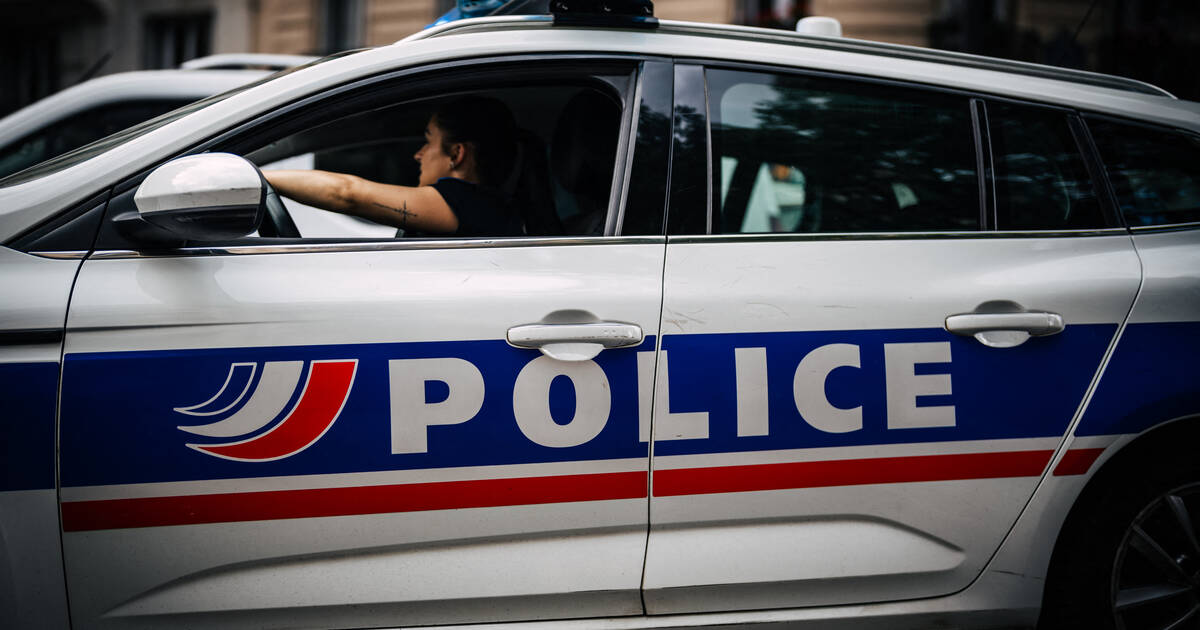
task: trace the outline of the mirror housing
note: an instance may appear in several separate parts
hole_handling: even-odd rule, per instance
[[[138,187],[134,197],[139,217],[146,222],[187,240],[216,240],[242,237],[256,230],[264,218],[267,183],[256,166],[242,157],[226,153],[204,153],[171,160],[153,170]]]

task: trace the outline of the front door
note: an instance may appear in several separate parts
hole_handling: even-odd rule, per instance
[[[385,626],[638,614],[646,533],[648,447],[639,437],[638,352],[653,352],[658,325],[664,245],[662,237],[570,236],[461,240],[293,240],[283,245],[270,239],[154,253],[102,250],[82,264],[67,323],[60,437],[63,536],[73,620],[81,627]],[[506,100],[528,133],[545,141],[582,123],[562,112],[582,94],[610,115],[609,149],[632,123],[626,91],[635,76],[627,67],[625,80],[577,78],[548,87],[489,85],[489,95]],[[394,111],[371,109],[331,122],[345,127],[306,126],[289,142],[272,142],[253,155],[281,159],[280,146],[317,150],[315,161],[352,160],[367,142],[352,136],[390,128],[362,118]],[[560,360],[507,342],[533,331],[533,342],[572,342],[580,326],[608,322],[635,338],[633,345]],[[558,196],[558,219],[602,231],[614,169],[610,152],[599,194],[565,189]],[[310,141],[323,138],[346,142],[324,154]],[[128,205],[129,190],[111,203]]]

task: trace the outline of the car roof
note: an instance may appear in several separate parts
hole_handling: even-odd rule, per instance
[[[778,31],[661,20],[659,29],[573,26],[553,26],[550,16],[501,16],[465,20],[429,29],[388,46],[364,50],[304,67],[240,92],[66,169],[0,189],[0,238],[5,240],[97,191],[77,189],[80,181],[113,184],[229,128],[236,123],[346,83],[387,72],[436,63],[519,55],[564,54],[632,55],[737,64],[746,63],[859,76],[1034,101],[1161,124],[1200,133],[1200,104],[1121,86],[1116,87],[1034,73],[1018,73],[972,63],[951,63],[944,60],[959,56],[919,48],[875,45],[858,46],[856,41],[798,35],[779,40]]]
[[[1159,96],[1175,97],[1163,88],[1142,81],[1113,75],[944,50],[835,36],[827,36],[776,29],[737,25],[661,20],[654,29],[661,33],[684,34],[728,40],[737,39],[762,43],[771,42],[803,47],[859,53],[890,58],[919,60],[967,68],[993,70],[1034,77],[1040,77]],[[502,16],[497,19],[446,22],[404,38],[400,42],[413,41],[463,32],[497,29],[517,23],[528,27],[553,25],[553,16]]]
[[[263,70],[152,70],[118,73],[100,77],[69,87],[18,110],[0,120],[0,146],[6,145],[40,129],[81,112],[112,103],[129,101],[166,100],[193,101],[245,84],[269,74]]]
[[[222,53],[196,58],[185,62],[180,65],[181,69],[190,70],[213,69],[247,69],[280,70],[309,63],[318,59],[318,57],[306,55],[255,53]]]

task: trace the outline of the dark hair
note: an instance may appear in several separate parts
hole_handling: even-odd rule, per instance
[[[450,143],[471,143],[474,147],[476,164],[481,183],[498,188],[505,180],[514,163],[516,151],[516,126],[512,115],[507,106],[494,97],[468,96],[442,104],[435,109],[431,120],[441,129],[443,138],[442,151],[450,155]]]

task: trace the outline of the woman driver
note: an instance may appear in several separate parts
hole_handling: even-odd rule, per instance
[[[312,170],[277,170],[263,172],[266,179],[282,195],[321,209],[358,216],[379,223],[399,227],[408,232],[465,236],[509,236],[522,234],[522,222],[500,188],[513,163],[516,152],[515,123],[507,107],[495,98],[467,97],[443,105],[436,110],[426,125],[425,143],[413,157],[421,165],[417,187],[385,184],[346,174]]]

